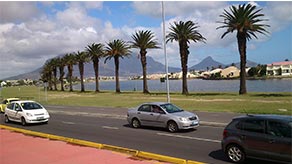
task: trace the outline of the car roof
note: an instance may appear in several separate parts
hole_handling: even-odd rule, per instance
[[[7,98],[6,100],[10,101],[13,100],[21,100],[18,98]]]
[[[37,103],[35,101],[29,100],[18,100],[20,101],[15,101],[11,103],[23,103],[32,102]]]
[[[292,121],[292,116],[290,115],[291,116],[286,115],[282,115],[268,114],[247,114],[247,115],[235,117],[234,119],[239,119],[254,118],[265,119],[276,120],[291,121]]]
[[[171,104],[167,102],[146,102],[148,103],[144,103],[140,105],[158,105],[158,106],[166,104]]]

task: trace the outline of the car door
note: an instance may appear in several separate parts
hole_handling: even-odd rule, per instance
[[[256,157],[265,158],[266,154],[265,155],[266,148],[266,144],[265,126],[265,121],[260,119],[254,119],[250,118],[245,120],[244,120],[239,123],[239,129],[240,129],[239,133],[239,137],[242,142],[243,145],[248,156],[252,156]]]
[[[290,126],[288,122],[283,122],[275,120],[271,120],[267,121],[267,146],[266,148],[269,153],[269,156],[274,160],[278,160],[291,162],[292,146],[292,140],[291,136],[292,130],[291,124]]]
[[[166,123],[168,119],[168,118],[166,114],[160,107],[156,105],[152,105],[151,108],[152,106],[152,117],[153,123],[154,125],[152,126],[162,127],[166,127]]]
[[[153,113],[151,111],[151,105],[147,104],[143,104],[145,105],[140,106],[137,112],[137,115],[140,120],[142,125],[151,126],[153,125]]]
[[[14,110],[13,109],[14,115],[15,120],[20,122],[21,120],[22,115],[23,111],[21,106],[17,103],[15,103]]]
[[[14,120],[14,114],[15,116],[14,109],[15,104],[13,102],[12,104],[8,104],[5,110],[5,114],[7,115],[10,120]]]

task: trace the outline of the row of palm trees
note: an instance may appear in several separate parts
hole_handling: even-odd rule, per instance
[[[155,49],[160,48],[158,42],[156,41],[154,33],[149,30],[141,30],[132,35],[132,41],[128,42],[119,39],[109,42],[106,46],[101,43],[94,43],[86,47],[85,51],[67,54],[63,57],[54,58],[48,61],[43,68],[42,75],[42,79],[48,81],[51,88],[57,91],[57,68],[59,68],[59,80],[61,83],[61,90],[64,90],[63,82],[64,74],[64,67],[67,66],[68,72],[68,80],[70,84],[70,91],[73,91],[72,84],[73,65],[78,64],[81,82],[81,92],[84,91],[83,77],[84,73],[84,63],[92,61],[95,73],[96,88],[96,92],[99,92],[99,62],[101,58],[105,58],[105,61],[113,59],[115,66],[116,88],[116,92],[120,93],[119,74],[119,59],[131,55],[131,48],[135,48],[140,50],[140,57],[143,73],[143,93],[149,93],[146,76],[147,76],[147,63],[146,59],[147,49]],[[259,12],[263,9],[256,9],[256,6],[249,4],[245,5],[231,6],[229,13],[226,9],[220,16],[224,20],[217,22],[223,24],[216,29],[224,28],[228,30],[220,38],[224,38],[228,33],[232,33],[233,31],[237,31],[237,40],[240,57],[240,67],[241,71],[240,76],[240,87],[239,94],[246,94],[246,74],[245,70],[246,64],[246,42],[254,37],[257,38],[256,33],[268,34],[268,32],[265,28],[270,26],[265,24],[260,24],[267,19],[260,19],[265,15]],[[179,50],[183,75],[182,78],[182,94],[189,94],[187,85],[188,57],[190,53],[189,50],[190,42],[192,41],[196,43],[201,42],[205,43],[206,39],[196,30],[199,28],[198,23],[191,21],[180,21],[172,23],[169,29],[170,31],[166,37],[166,43],[170,42],[177,41],[179,45]]]

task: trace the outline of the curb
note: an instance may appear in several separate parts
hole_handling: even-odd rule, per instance
[[[60,136],[49,134],[34,131],[17,128],[7,126],[0,124],[0,129],[4,129],[16,132],[19,132],[28,135],[44,138],[49,138],[47,139],[62,141],[73,144],[101,149],[113,151],[122,153],[130,155],[135,157],[147,159],[156,160],[162,162],[166,162],[176,164],[205,164],[205,163],[178,158],[167,156],[151,153],[137,150],[131,149],[115,146],[104,144],[97,143],[84,140],[82,140],[71,138]]]

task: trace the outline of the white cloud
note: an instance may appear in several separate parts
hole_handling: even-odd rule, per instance
[[[39,11],[36,6],[36,3],[34,2],[7,2],[9,1],[3,2],[4,1],[0,2],[0,10],[1,16],[0,23],[4,22],[6,22],[25,21],[30,19],[34,16],[39,15]]]

